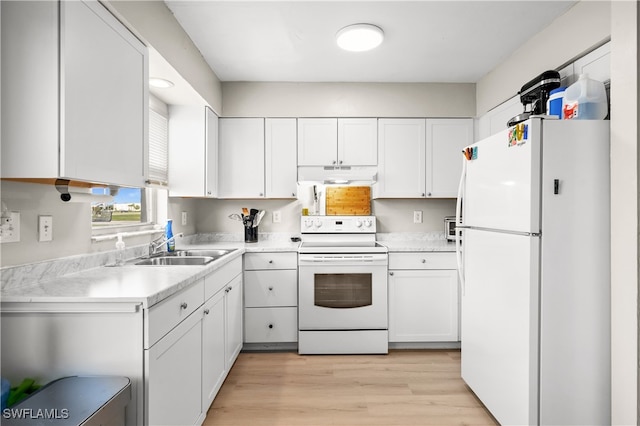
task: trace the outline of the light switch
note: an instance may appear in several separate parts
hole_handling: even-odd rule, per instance
[[[182,211],[181,214],[181,224],[182,226],[186,226],[188,222],[188,216],[186,211]]]
[[[40,215],[38,218],[38,242],[45,242],[52,241],[53,237],[53,221],[52,216],[47,216]]]
[[[281,221],[281,211],[274,211],[273,214],[273,223],[280,223]]]
[[[422,223],[422,211],[414,211],[413,214],[413,222],[416,223]]]

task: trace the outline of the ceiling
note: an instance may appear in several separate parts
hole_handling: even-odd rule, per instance
[[[166,0],[165,2],[221,81],[312,82],[476,82],[508,57],[521,45],[570,8],[577,1],[461,1],[308,1]],[[343,27],[355,23],[370,23],[381,27],[386,35],[383,44],[373,51],[356,53],[339,50],[335,42],[335,34]]]

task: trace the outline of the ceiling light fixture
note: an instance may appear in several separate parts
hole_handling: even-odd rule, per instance
[[[384,38],[384,34],[381,28],[371,24],[355,24],[342,28],[336,35],[336,39],[338,46],[345,50],[357,52],[367,51],[375,48],[381,44]]]
[[[160,88],[164,89],[166,88],[170,88],[174,86],[174,83],[168,80],[162,78],[152,77],[149,80],[149,85],[156,88]]]

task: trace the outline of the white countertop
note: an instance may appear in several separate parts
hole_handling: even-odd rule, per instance
[[[238,249],[222,258],[203,266],[138,266],[130,264],[121,267],[111,266],[100,266],[58,275],[45,273],[52,272],[55,267],[48,266],[41,268],[39,278],[25,284],[3,286],[1,294],[3,303],[37,302],[46,303],[98,303],[129,303],[140,304],[147,308],[190,285],[245,253],[260,252],[297,252],[300,243],[284,239],[266,239],[253,244],[235,241],[212,241],[210,237],[193,238],[182,244],[178,243],[175,249],[214,248]],[[381,234],[379,242],[388,248],[389,252],[455,252],[455,244],[431,235],[409,234]],[[70,261],[77,263],[77,258]]]
[[[26,285],[16,286],[6,286],[1,293],[3,303],[33,302],[50,303],[48,302],[65,303],[111,302],[142,304],[144,308],[150,307],[202,278],[247,252],[295,252],[300,244],[286,241],[265,241],[256,243],[230,242],[211,242],[177,245],[176,249],[201,248],[233,248],[237,250],[206,265],[196,266],[140,266],[129,264],[122,266],[103,266],[63,275],[50,279],[43,279]]]

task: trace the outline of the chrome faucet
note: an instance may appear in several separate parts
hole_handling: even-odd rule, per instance
[[[170,243],[168,242],[174,241],[176,237],[182,237],[184,233],[178,233],[173,236],[172,237],[167,239],[165,235],[162,235],[151,242],[150,241],[149,248],[149,256],[151,256],[158,253],[159,251],[158,249],[164,245]]]

